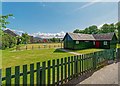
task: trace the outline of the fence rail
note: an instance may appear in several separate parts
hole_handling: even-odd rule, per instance
[[[37,49],[50,48],[63,48],[63,45],[61,44],[54,44],[56,45],[52,44],[54,45],[50,44],[51,45],[47,44],[46,45],[42,44],[44,45],[40,44],[41,45],[30,45],[18,46],[20,45],[16,46],[16,50],[32,50]]]
[[[46,62],[46,61],[41,63],[39,62],[35,64],[30,64],[30,69],[28,72],[27,66],[29,65],[23,65],[22,70],[22,72],[20,72],[20,66],[16,66],[15,69],[15,73],[13,74],[11,73],[12,69],[11,67],[7,68],[6,69],[6,73],[5,77],[2,77],[2,82],[4,81],[6,85],[7,86],[13,84],[19,85],[20,84],[27,85],[29,81],[30,83],[28,84],[32,85],[34,84],[39,85],[48,84],[48,85],[52,84],[57,85],[61,85],[69,81],[74,78],[82,75],[95,70],[105,65],[107,65],[108,60],[112,60],[116,58],[116,53],[114,49],[109,49],[111,50],[106,50],[93,53],[87,54],[76,56],[67,57],[59,59],[53,60],[52,61],[50,60]],[[11,83],[12,79],[14,79],[14,82]],[[22,83],[20,83],[20,80],[22,80]],[[19,78],[22,77],[22,79]],[[1,69],[0,71],[2,71]]]

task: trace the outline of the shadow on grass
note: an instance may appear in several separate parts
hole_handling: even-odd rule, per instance
[[[66,52],[61,50],[61,48],[59,48],[55,49],[56,50],[52,53],[66,53]]]

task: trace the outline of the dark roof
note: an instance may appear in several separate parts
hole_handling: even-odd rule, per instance
[[[73,33],[67,33],[66,36],[67,34],[74,40],[112,40],[112,39],[115,34],[116,33],[112,33],[98,34],[87,34]],[[63,40],[64,40],[64,39],[63,38]]]
[[[10,35],[14,36],[18,36],[16,33],[8,29],[6,30],[4,30],[4,32]]]

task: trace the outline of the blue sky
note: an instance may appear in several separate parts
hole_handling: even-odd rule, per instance
[[[54,33],[62,31],[67,32],[71,32],[75,29],[78,28],[83,29],[91,25],[96,25],[98,26],[105,23],[113,23],[118,21],[118,3],[116,2],[3,2],[2,5],[2,11],[3,15],[5,15],[11,13],[15,16],[13,18],[9,18],[8,21],[10,21],[10,24],[6,27],[16,30],[21,30],[30,33],[42,32],[49,33]]]

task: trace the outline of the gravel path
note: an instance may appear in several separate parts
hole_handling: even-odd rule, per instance
[[[113,63],[113,64],[106,66],[92,74],[92,76],[91,76],[78,84],[75,86],[79,86],[81,84],[118,84],[118,64],[120,65],[120,61],[119,63]]]

